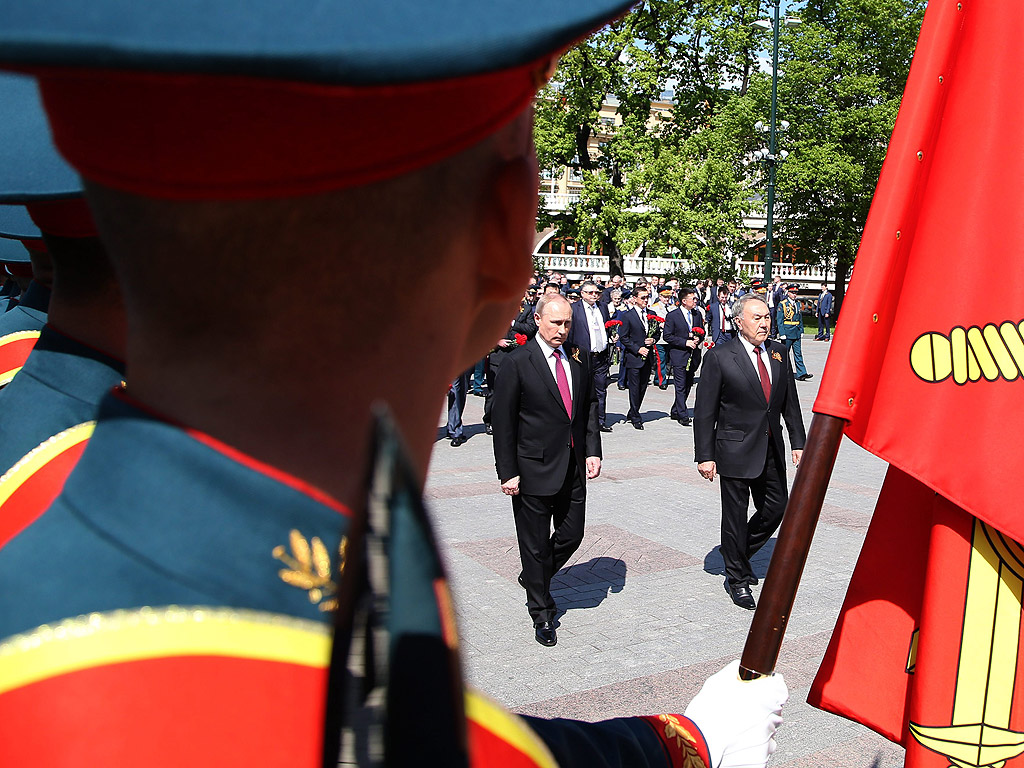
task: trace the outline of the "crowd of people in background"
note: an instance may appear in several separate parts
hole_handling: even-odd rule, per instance
[[[795,378],[802,382],[814,377],[804,366],[801,343],[805,317],[818,320],[814,341],[830,341],[834,314],[834,299],[826,285],[816,297],[800,296],[800,284],[784,282],[778,274],[768,283],[758,278],[703,278],[691,286],[663,276],[640,277],[631,283],[618,274],[603,282],[588,274],[577,280],[556,271],[535,272],[524,294],[519,315],[512,319],[507,333],[484,358],[454,382],[449,398],[448,438],[454,448],[466,442],[461,419],[467,395],[486,397],[483,420],[488,434],[492,434],[489,404],[496,374],[506,353],[535,336],[534,308],[543,294],[556,293],[603,319],[606,338],[596,342],[591,332],[581,345],[578,330],[569,340],[570,347],[592,344],[592,366],[598,374],[599,425],[602,431],[613,431],[605,416],[606,386],[629,392],[630,408],[627,419],[635,429],[644,429],[638,410],[648,385],[664,390],[675,384],[676,398],[670,416],[684,427],[691,423],[686,401],[698,371],[702,352],[737,336],[733,306],[740,297],[749,292],[762,293],[771,311],[771,337],[791,350]],[[585,311],[574,312],[575,326],[593,325]],[[675,309],[686,315],[686,322],[665,326]],[[631,322],[634,314],[638,320],[649,317],[650,332]],[[639,342],[630,350],[630,330],[643,333]]]

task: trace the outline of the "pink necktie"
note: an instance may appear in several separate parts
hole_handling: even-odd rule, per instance
[[[572,400],[568,380],[564,369],[561,363],[562,353],[560,349],[555,349],[552,354],[555,358],[555,368],[557,385],[567,412],[571,417],[572,411]]]

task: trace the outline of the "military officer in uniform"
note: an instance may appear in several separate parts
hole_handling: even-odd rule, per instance
[[[27,256],[27,261],[11,264],[19,279],[27,282],[19,296],[18,302],[0,317],[0,389],[9,383],[20,370],[39,337],[40,330],[45,326],[50,297],[50,287],[52,283],[52,265],[40,232],[33,224],[23,206],[0,205],[0,237],[9,240],[19,241]]]
[[[34,80],[25,76],[0,75],[0,100],[16,118],[0,119],[0,203],[23,203],[45,243],[53,268],[53,286],[47,319],[18,375],[0,393],[0,547],[52,502],[88,438],[101,398],[124,379],[124,318],[116,280],[84,200],[79,177],[58,155],[50,140],[45,117]]]
[[[794,362],[794,373],[796,380],[803,381],[813,378],[813,374],[808,373],[803,361],[801,344],[803,329],[803,323],[801,310],[797,295],[798,286],[792,283],[786,286],[786,297],[780,302],[776,312],[776,317],[779,336],[781,341],[785,344],[787,351],[791,350]]]
[[[190,4],[161,6],[158,24],[152,6],[97,0],[84,23],[78,4],[60,0],[42,9],[20,7],[14,19],[0,5],[0,59],[37,70],[57,145],[85,179],[87,196],[120,282],[126,310],[128,388],[105,398],[90,442],[52,507],[0,550],[0,764],[129,764],[143,757],[149,765],[330,765],[333,686],[327,687],[332,615],[340,617],[334,647],[343,664],[354,632],[347,592],[338,593],[340,563],[375,562],[377,549],[349,548],[380,505],[416,505],[415,494],[367,495],[382,472],[378,452],[366,450],[385,406],[404,439],[413,486],[422,484],[435,434],[437,406],[453,377],[475,361],[514,313],[527,279],[537,188],[530,105],[558,50],[627,7],[621,0],[570,0],[525,10],[522,2],[401,4],[301,10],[267,1],[247,8],[246,23],[197,24]],[[511,718],[521,756],[545,765],[728,765],[766,761],[786,692],[780,676],[740,684],[734,665],[711,679],[689,708],[692,714],[625,718],[598,723]],[[400,695],[387,702],[452,724],[457,761],[441,742],[439,729],[390,720],[383,759],[392,764],[484,764],[501,749],[503,726],[481,726],[495,738],[463,741],[458,703]],[[415,268],[420,277],[384,317],[369,290],[340,307],[337,297],[356,266],[369,286]],[[406,693],[436,691],[434,666],[399,663],[409,634],[399,626],[418,603],[393,610],[392,677],[409,681]],[[395,347],[405,348],[416,381],[384,382],[339,393],[353,362],[364,371],[384,370]],[[287,253],[307,290],[283,294],[269,311],[264,299],[280,253]],[[410,325],[434,316],[433,297],[442,290],[457,296],[429,344],[408,344]],[[203,292],[176,281],[183,253],[204,270]],[[352,316],[373,318],[373,333],[352,332]],[[488,723],[485,709],[466,709],[472,723]],[[453,635],[438,631],[454,655]]]

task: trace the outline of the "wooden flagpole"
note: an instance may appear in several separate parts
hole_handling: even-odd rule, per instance
[[[812,419],[806,443],[770,563],[765,582],[740,661],[740,676],[747,680],[767,675],[774,671],[787,625],[843,433],[845,419],[816,413]]]

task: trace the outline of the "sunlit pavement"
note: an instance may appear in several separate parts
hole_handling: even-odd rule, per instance
[[[548,649],[535,642],[523,591],[516,581],[519,565],[510,501],[499,492],[490,440],[481,422],[483,398],[470,395],[464,419],[469,441],[452,448],[440,428],[425,490],[450,571],[457,607],[466,677],[470,683],[519,713],[593,720],[623,715],[680,712],[708,676],[742,653],[752,614],[733,605],[725,590],[719,545],[720,485],[700,478],[693,462],[693,431],[668,418],[674,391],[649,387],[643,410],[645,430],[637,431],[624,421],[628,397],[612,383],[609,392],[609,422],[617,421],[611,434],[603,434],[604,458],[602,476],[588,484],[587,532],[581,549],[551,585],[559,608],[558,645]],[[788,628],[778,668],[785,676],[791,695],[772,765],[899,768],[904,750],[863,727],[807,706],[805,696],[826,646],[858,554],[886,465],[844,438]],[[814,379],[796,383],[807,427],[829,344],[803,337],[804,360]],[[753,560],[762,588],[774,540]]]

